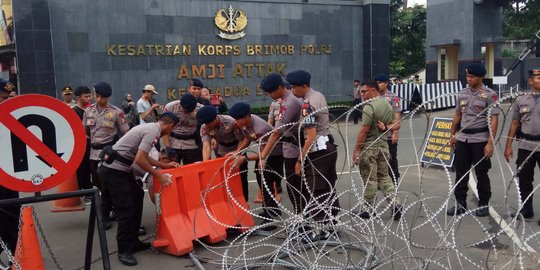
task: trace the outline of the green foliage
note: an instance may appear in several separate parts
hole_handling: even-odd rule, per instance
[[[515,50],[507,49],[503,49],[502,52],[502,57],[505,58],[517,58],[519,56],[519,52],[513,51]]]
[[[505,37],[511,39],[531,39],[538,30],[540,30],[540,0],[505,0],[503,6],[503,32]]]
[[[403,8],[403,0],[392,0],[390,6],[390,17],[391,27],[390,31],[391,43],[390,71],[393,76],[403,76],[414,73],[424,68],[425,64],[425,49],[426,27],[426,9],[424,6],[416,5],[413,7]]]

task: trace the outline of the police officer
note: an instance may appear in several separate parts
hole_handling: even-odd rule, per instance
[[[387,160],[389,155],[389,146],[381,135],[386,131],[378,129],[378,123],[382,122],[386,128],[393,122],[394,116],[393,110],[385,98],[380,97],[380,91],[378,81],[368,81],[361,86],[361,92],[363,100],[372,100],[363,107],[362,125],[358,135],[353,154],[353,161],[358,164],[360,173],[365,184],[364,198],[365,200],[365,209],[358,215],[362,218],[369,218],[374,214],[374,205],[378,188],[382,190],[388,202],[394,204],[394,220],[401,218],[401,209],[399,199],[395,194],[395,189],[389,173]]]
[[[266,170],[264,170],[261,178],[261,173],[257,171],[257,180],[263,192],[263,204],[264,212],[263,216],[266,218],[263,222],[267,222],[276,217],[282,215],[278,207],[277,202],[279,199],[273,196],[276,192],[275,187],[276,182],[283,176],[279,174],[274,170],[283,165],[283,154],[281,144],[276,144],[268,157],[266,164]],[[229,115],[235,119],[238,127],[243,130],[245,144],[240,145],[247,147],[252,142],[259,142],[259,148],[257,154],[263,148],[268,140],[268,133],[273,130],[272,126],[257,115],[250,114],[250,105],[245,103],[240,102],[231,107]],[[256,160],[255,168],[259,168],[259,155],[249,156],[249,160]],[[247,155],[239,156],[240,164],[248,160]],[[275,225],[262,228],[268,230],[275,229]]]
[[[517,174],[519,181],[519,189],[521,200],[523,205],[519,213],[528,220],[534,216],[533,205],[533,197],[531,193],[533,191],[534,171],[536,163],[540,165],[540,150],[538,146],[540,139],[540,67],[529,70],[529,83],[532,89],[531,93],[518,97],[514,103],[512,121],[508,134],[505,150],[505,158],[509,163],[513,155],[512,146],[513,140],[517,133],[518,129],[522,129],[519,141],[518,152],[516,163],[518,170]]]
[[[76,172],[79,189],[92,189],[91,175],[90,170],[90,162],[89,158],[90,152],[90,144],[89,137],[87,137],[87,145],[85,153],[83,160],[80,165]],[[83,119],[85,110],[90,104],[92,93],[88,87],[84,86],[78,86],[74,93],[77,99],[77,104],[73,108],[81,120]]]
[[[314,217],[315,221],[327,224],[333,224],[337,222],[336,218],[339,212],[340,206],[336,193],[336,186],[337,174],[336,170],[337,154],[337,148],[334,143],[334,139],[330,131],[329,114],[325,97],[319,92],[311,88],[310,84],[311,74],[303,70],[297,70],[287,74],[286,79],[290,84],[294,95],[303,100],[300,123],[300,126],[303,130],[304,143],[301,149],[300,154],[295,166],[295,172],[299,177],[304,170],[307,190],[304,194],[310,202],[313,198],[318,204],[311,207],[317,208]],[[328,228],[320,232],[319,239],[326,239],[331,236],[333,228]]]
[[[358,80],[354,80],[353,85],[354,86],[353,91],[353,95],[352,93],[353,99],[353,106],[355,106],[361,103],[361,99],[360,90],[361,86],[360,85],[360,81]],[[360,117],[361,108],[359,108],[353,111],[353,118],[354,124],[358,124],[358,121]]]
[[[157,123],[148,123],[136,126],[111,147],[107,146],[102,157],[103,163],[98,169],[98,173],[101,179],[106,179],[103,184],[110,191],[112,202],[118,218],[118,227],[116,239],[118,246],[118,258],[123,265],[130,266],[138,265],[133,253],[148,249],[151,244],[140,241],[138,237],[142,214],[144,193],[141,181],[136,180],[132,171],[133,162],[144,171],[148,172],[161,183],[167,186],[170,182],[169,178],[152,167],[156,166],[162,168],[173,168],[178,166],[177,162],[165,163],[152,159],[148,155],[161,136],[171,133],[179,119],[171,112],[162,114]]]
[[[394,117],[392,122],[387,126],[388,130],[386,133],[390,156],[389,161],[389,174],[392,179],[395,186],[396,186],[400,178],[399,168],[398,164],[397,155],[399,132],[401,116],[401,100],[395,93],[391,92],[388,88],[389,82],[390,80],[388,76],[384,74],[377,74],[374,78],[378,83],[380,94],[383,97],[387,100],[393,109]]]
[[[284,161],[285,175],[287,186],[287,192],[296,214],[301,214],[305,208],[306,202],[303,196],[303,191],[304,187],[301,182],[301,178],[295,172],[295,166],[299,157],[299,140],[297,139],[298,131],[298,127],[297,122],[299,121],[302,108],[302,101],[293,95],[291,91],[285,88],[281,75],[273,73],[267,76],[261,82],[261,89],[270,95],[274,100],[282,99],[279,115],[276,118],[275,129],[270,136],[266,145],[260,154],[260,167],[264,170],[266,165],[266,161],[269,157],[275,146],[278,142],[282,142],[282,148]]]
[[[485,67],[479,63],[472,63],[467,66],[466,71],[467,87],[459,92],[457,99],[456,109],[453,118],[451,130],[451,138],[450,143],[455,149],[455,156],[456,184],[454,192],[456,201],[456,205],[447,210],[447,215],[453,216],[463,214],[467,208],[466,200],[468,191],[469,171],[472,165],[477,164],[474,168],[477,180],[477,187],[479,195],[479,208],[474,212],[477,216],[481,217],[489,215],[488,205],[491,195],[490,180],[488,175],[488,171],[491,167],[490,159],[493,154],[493,142],[498,125],[498,120],[499,108],[494,108],[491,112],[490,118],[491,128],[488,127],[487,111],[490,106],[496,102],[498,98],[497,94],[482,83],[482,79],[486,73]]]
[[[0,208],[0,237],[2,241],[6,244],[12,255],[14,255],[18,237],[18,230],[20,211],[20,205],[11,205],[9,206],[4,206]],[[11,83],[3,79],[0,79],[0,103],[4,102],[10,97],[10,93],[14,91],[14,85]],[[5,186],[0,185],[0,200],[19,198],[19,193],[4,187]],[[0,254],[3,250],[0,246]]]
[[[231,116],[225,115],[217,115],[217,112],[213,106],[204,106],[197,112],[197,119],[200,124],[202,124],[200,134],[203,145],[203,161],[210,160],[211,158],[211,140],[216,140],[217,144],[217,157],[222,157],[228,154],[233,154],[242,149],[239,144],[244,138],[242,131],[236,126],[236,121]],[[243,194],[246,201],[248,200],[249,190],[247,175],[247,163],[245,163],[240,166]]]
[[[76,104],[75,100],[73,98],[73,90],[71,86],[65,86],[62,90],[63,103],[67,105],[72,108],[77,105]]]
[[[171,134],[163,137],[163,140],[166,146],[174,149],[177,155],[176,162],[183,162],[184,165],[193,163],[198,161],[202,161],[202,153],[195,140],[201,135],[197,131],[197,127],[198,125],[196,116],[198,111],[204,106],[197,102],[194,96],[190,94],[184,94],[180,100],[172,101],[166,105],[164,111],[172,112],[180,119],[180,123],[175,128]]]
[[[90,167],[93,184],[101,191],[101,200],[102,208],[106,229],[110,229],[112,225],[109,219],[110,213],[112,210],[111,199],[108,190],[103,184],[104,179],[100,178],[97,172],[98,165],[101,160],[99,156],[103,148],[108,145],[112,145],[124,134],[130,129],[124,118],[124,114],[122,110],[108,102],[109,98],[112,94],[112,88],[107,82],[101,82],[94,85],[95,99],[96,103],[88,107],[85,111],[83,118],[83,123],[87,130],[88,135],[90,138]]]
[[[282,99],[280,98],[278,99],[273,101],[269,107],[268,122],[271,126],[276,127],[277,119],[277,118],[280,114]],[[282,194],[282,190],[281,179],[282,178],[278,179],[276,183],[277,187],[277,192]],[[284,164],[280,165],[282,166],[278,166],[278,168],[274,168],[276,172],[280,175],[283,175],[284,171],[283,166],[284,168]],[[286,89],[288,84],[290,88],[290,86],[287,82],[285,86]],[[283,158],[282,161],[284,161]]]
[[[190,82],[189,93],[194,96],[197,102],[205,106],[210,106],[212,105],[209,100],[202,97],[202,88],[204,88],[204,84],[198,79],[195,78],[190,80]]]

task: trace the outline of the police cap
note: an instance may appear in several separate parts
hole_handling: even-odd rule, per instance
[[[201,80],[194,78],[195,79],[191,79],[191,82],[190,80],[192,86],[201,87],[199,88],[204,88],[204,86]]]
[[[110,85],[108,83],[104,82],[100,82],[96,84],[95,83],[94,88],[95,92],[100,95],[104,97],[110,97],[112,94],[112,89]]]
[[[241,103],[236,103],[235,105],[231,107],[229,111],[229,115],[235,119],[239,119],[247,116],[250,115],[250,105],[246,103],[240,102]]]
[[[531,68],[528,72],[530,77],[531,76],[540,76],[540,67],[535,67],[533,68]]]
[[[217,113],[216,109],[212,106],[203,106],[197,113],[197,119],[200,124],[206,124],[211,122],[217,117]]]
[[[486,70],[483,64],[479,63],[470,63],[466,68],[467,75],[468,74],[473,75],[479,77],[484,77],[487,71]]]
[[[64,95],[69,94],[73,94],[73,92],[72,87],[68,85],[69,86],[64,86],[62,90],[62,94]]]
[[[180,102],[180,104],[182,107],[183,108],[189,112],[193,112],[196,107],[197,103],[197,102],[194,96],[190,94],[185,94],[181,97]]]
[[[380,82],[388,82],[389,80],[389,79],[388,75],[384,74],[378,74],[374,76],[374,80]]]
[[[280,86],[284,85],[281,75],[274,73],[273,73],[265,77],[261,82],[261,89],[266,92],[269,93],[276,91],[279,87]]]
[[[295,86],[310,85],[311,74],[304,70],[297,70],[291,72],[287,74],[286,79],[292,86]]]

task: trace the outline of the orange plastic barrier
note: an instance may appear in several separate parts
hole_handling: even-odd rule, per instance
[[[156,179],[154,183],[154,192],[158,193],[162,188],[161,197],[161,213],[158,223],[158,231],[152,245],[166,253],[179,256],[193,251],[193,240],[198,239],[203,239],[208,242],[215,243],[223,240],[227,237],[226,228],[233,226],[251,227],[255,225],[251,215],[235,204],[230,196],[233,196],[244,209],[250,209],[243,196],[240,176],[237,169],[230,171],[230,164],[223,166],[228,157],[226,157],[188,165],[179,168],[161,171],[172,175],[172,184],[167,187],[162,187]],[[229,187],[231,195],[227,194],[227,186]]]
[[[62,212],[77,211],[81,211],[85,210],[85,205],[81,202],[81,198],[77,197],[73,198],[69,198],[57,200],[53,201],[53,205],[50,211],[53,212]],[[76,174],[72,174],[69,179],[58,186],[58,192],[61,193],[73,191],[78,191],[78,185],[77,178]]]
[[[20,238],[17,244],[15,255],[15,259],[18,263],[21,269],[45,269],[42,258],[40,246],[35,227],[33,216],[33,211],[32,207],[28,206],[22,206],[22,222],[21,231],[19,235]],[[12,269],[17,269],[14,265]]]

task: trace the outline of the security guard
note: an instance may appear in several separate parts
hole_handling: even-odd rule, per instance
[[[12,255],[14,255],[18,237],[18,230],[20,211],[20,205],[11,205],[9,206],[5,206],[0,208],[0,218],[1,222],[0,229],[0,237],[2,241],[6,244]],[[6,80],[0,78],[0,103],[4,102],[10,97],[10,93],[14,91],[14,85]],[[19,192],[11,190],[0,185],[0,200],[7,199],[13,199],[19,197]],[[0,254],[3,250],[0,246]]]
[[[355,106],[361,103],[361,97],[360,92],[361,88],[360,81],[358,80],[354,80],[353,87],[354,85],[352,97],[353,97],[353,106]],[[358,124],[358,121],[360,117],[361,108],[359,108],[353,111],[353,118],[354,124]]]
[[[285,177],[287,185],[287,192],[296,214],[302,214],[306,204],[302,191],[304,187],[301,182],[301,178],[295,172],[295,166],[300,154],[299,150],[298,129],[298,122],[300,119],[300,115],[302,108],[302,101],[294,96],[291,91],[284,87],[284,83],[280,75],[275,73],[267,76],[261,82],[261,89],[267,93],[275,100],[281,99],[282,101],[279,115],[276,118],[276,128],[270,136],[266,145],[260,154],[260,166],[264,171],[266,162],[277,143],[282,141],[282,147],[285,169]]]
[[[152,167],[169,168],[179,167],[177,162],[165,163],[153,159],[148,156],[150,151],[163,135],[170,134],[180,120],[171,112],[162,114],[157,123],[146,123],[135,127],[112,146],[104,147],[102,158],[103,164],[98,168],[98,173],[101,179],[106,179],[103,184],[110,191],[112,202],[118,218],[118,227],[116,239],[118,246],[118,257],[122,264],[129,266],[138,265],[133,253],[148,249],[151,244],[140,241],[138,237],[142,214],[144,192],[142,188],[142,182],[135,179],[132,170],[133,162],[144,171],[148,172],[161,183],[167,186],[170,182],[169,178]]]
[[[518,97],[514,103],[512,121],[508,134],[505,150],[505,158],[509,163],[513,155],[512,146],[513,140],[517,133],[518,129],[522,129],[519,141],[518,152],[516,163],[518,170],[517,174],[519,181],[519,189],[521,200],[523,204],[520,213],[524,218],[529,219],[534,216],[533,205],[533,197],[530,193],[533,191],[534,171],[536,163],[540,165],[540,150],[538,146],[540,142],[540,67],[529,70],[529,83],[532,89],[531,93]]]
[[[340,206],[336,193],[336,186],[337,174],[336,170],[337,154],[337,149],[332,135],[329,130],[330,125],[329,120],[329,113],[325,97],[319,92],[311,88],[310,84],[311,74],[303,70],[297,70],[287,74],[286,79],[290,84],[294,95],[303,100],[300,123],[300,127],[303,131],[304,142],[300,152],[300,156],[296,162],[295,169],[296,174],[300,176],[303,168],[305,175],[305,185],[307,190],[303,195],[307,197],[309,201],[314,199],[318,205],[312,205],[313,209],[309,210],[315,212],[313,217],[315,221],[327,224],[333,224],[337,222],[336,218],[339,212]],[[319,239],[326,239],[334,233],[332,228],[327,228],[326,230],[322,230],[318,236]]]
[[[197,119],[200,124],[202,124],[200,134],[203,145],[203,161],[210,160],[211,158],[211,140],[214,139],[217,143],[217,157],[222,157],[228,154],[234,153],[242,149],[239,144],[244,138],[243,133],[236,125],[236,121],[231,116],[225,115],[217,115],[217,112],[213,106],[204,106],[197,112]],[[248,200],[249,190],[247,175],[247,163],[245,163],[240,166],[243,194],[246,201]]]
[[[261,173],[257,172],[257,180],[263,192],[263,207],[265,212],[264,216],[269,219],[263,221],[267,222],[276,217],[282,215],[277,204],[278,198],[274,197],[275,191],[275,184],[282,176],[277,173],[275,169],[283,165],[283,153],[281,144],[276,144],[268,157],[266,164],[266,170],[263,171],[261,180]],[[264,147],[269,138],[266,134],[272,131],[273,127],[268,123],[258,116],[250,113],[250,105],[242,102],[236,104],[231,108],[229,113],[236,121],[237,126],[243,131],[245,143],[242,143],[240,147],[246,147],[253,142],[259,142],[259,151],[256,152],[260,154],[260,149]],[[253,155],[248,158],[251,160],[256,160],[255,168],[259,167],[259,159],[258,155]],[[239,157],[241,163],[247,161],[247,155],[243,155]],[[270,230],[275,228],[275,226],[269,226],[262,229]],[[264,179],[264,185],[262,182]]]
[[[113,226],[109,220],[110,213],[112,210],[111,199],[108,190],[103,184],[104,179],[100,178],[97,172],[98,165],[101,161],[99,156],[103,148],[108,145],[112,145],[124,134],[130,129],[124,118],[124,114],[122,110],[107,101],[112,94],[112,89],[110,85],[105,82],[101,82],[94,85],[95,99],[96,103],[86,109],[83,118],[83,123],[87,130],[88,135],[90,138],[90,167],[93,183],[101,192],[101,200],[102,208],[106,229],[109,229]]]
[[[198,125],[196,116],[198,111],[204,106],[197,102],[194,96],[190,94],[184,94],[180,100],[172,101],[166,105],[164,111],[173,113],[180,119],[180,123],[175,128],[171,134],[163,137],[163,140],[166,146],[175,149],[176,154],[177,156],[176,161],[180,163],[181,161],[185,165],[193,163],[198,161],[202,161],[202,153],[195,140],[201,135],[197,131],[197,127]]]
[[[397,186],[400,176],[398,162],[397,157],[398,143],[401,115],[401,100],[395,93],[391,92],[388,88],[389,82],[390,80],[388,76],[384,74],[377,74],[374,78],[378,83],[380,94],[382,96],[387,100],[393,109],[394,117],[393,121],[388,125],[388,129],[389,129],[386,133],[390,156],[389,161],[389,174],[391,177],[395,186]]]
[[[394,118],[393,110],[385,98],[380,97],[379,83],[376,81],[368,81],[361,86],[362,99],[365,101],[373,99],[363,107],[362,125],[358,135],[353,154],[353,160],[359,167],[360,174],[365,184],[364,198],[365,200],[365,209],[358,215],[362,218],[369,218],[374,214],[374,205],[378,188],[382,190],[388,202],[394,205],[394,220],[398,220],[401,216],[401,208],[399,200],[395,194],[395,189],[389,173],[387,160],[390,154],[388,145],[382,135],[386,131],[378,129],[378,123],[382,122],[384,126],[388,126],[393,122]]]
[[[482,79],[486,73],[485,67],[479,63],[472,63],[466,67],[468,87],[460,91],[457,98],[456,108],[452,123],[450,144],[455,148],[455,156],[456,184],[454,192],[456,201],[456,205],[447,210],[447,215],[451,216],[463,214],[467,208],[466,200],[468,191],[469,171],[472,165],[477,164],[474,168],[477,180],[477,187],[479,195],[479,206],[475,213],[479,217],[487,216],[489,213],[488,205],[491,195],[490,180],[488,175],[488,171],[491,167],[490,159],[493,154],[493,140],[495,137],[498,125],[498,120],[499,108],[494,108],[491,112],[490,118],[491,128],[488,127],[487,111],[490,106],[496,102],[498,98],[497,94],[482,83]]]

